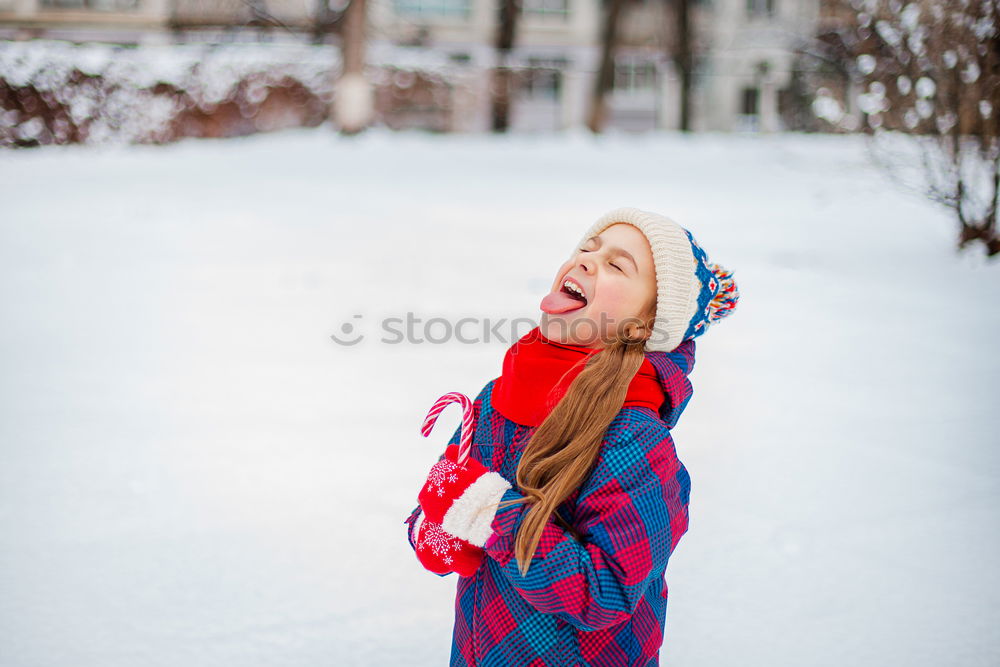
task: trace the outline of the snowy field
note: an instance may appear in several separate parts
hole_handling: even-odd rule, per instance
[[[308,128],[227,141],[191,140],[163,147],[51,147],[0,154],[0,350],[0,663],[5,667],[439,666],[448,664],[456,580],[424,572],[411,552],[402,521],[414,506],[417,490],[458,420],[447,412],[429,441],[418,428],[431,402],[446,391],[478,392],[498,371],[507,343],[387,344],[379,324],[387,317],[537,318],[539,300],[582,231],[605,210],[626,204],[668,214],[692,230],[711,258],[733,271],[743,297],[735,313],[699,339],[693,398],[673,435],[692,477],[691,525],[668,566],[669,605],[662,664],[679,667],[990,666],[1000,665],[1000,452],[997,421],[1000,266],[953,249],[954,223],[945,211],[896,189],[866,161],[862,138],[825,136],[441,136],[373,132],[351,139]],[[350,348],[331,341],[347,322],[363,340]]]

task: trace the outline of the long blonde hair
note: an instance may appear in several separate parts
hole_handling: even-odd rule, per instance
[[[554,510],[586,480],[596,460],[608,426],[622,408],[629,385],[643,363],[645,336],[639,335],[636,321],[624,325],[604,348],[582,360],[584,368],[570,385],[566,393],[536,430],[527,444],[517,469],[516,482],[525,498],[499,503],[498,508],[520,503],[530,503],[515,539],[514,552],[522,577],[526,574],[548,520],[555,513],[556,520],[579,540],[578,532],[565,522]]]

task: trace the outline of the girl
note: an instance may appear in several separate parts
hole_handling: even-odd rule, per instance
[[[407,519],[409,541],[423,566],[438,574],[459,573],[450,666],[519,667],[585,666],[619,667],[658,665],[667,605],[666,565],[688,525],[689,475],[676,453],[670,432],[691,397],[695,340],[714,322],[732,313],[739,295],[731,273],[710,261],[689,232],[666,217],[634,208],[618,208],[599,218],[558,271],[549,294],[542,299],[540,324],[511,346],[504,357],[502,375],[486,384],[474,401],[475,434],[469,459],[458,465],[459,427],[417,497],[420,502]]]

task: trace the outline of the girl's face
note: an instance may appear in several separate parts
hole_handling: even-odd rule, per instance
[[[644,234],[632,224],[616,223],[585,242],[570,259],[559,268],[549,294],[544,297],[540,305],[543,315],[540,322],[541,333],[550,340],[591,347],[602,347],[613,339],[620,326],[627,320],[648,325],[639,333],[649,337],[648,321],[655,313],[656,293],[655,270],[651,249]]]

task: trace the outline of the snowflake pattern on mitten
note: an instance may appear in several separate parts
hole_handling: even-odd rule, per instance
[[[452,552],[456,553],[461,549],[463,544],[462,540],[451,535],[442,529],[440,525],[429,521],[424,521],[425,528],[418,537],[417,550],[424,550],[428,548],[446,564],[450,565],[453,561]]]
[[[445,458],[435,464],[431,469],[428,479],[427,490],[435,492],[439,496],[444,496],[445,492],[444,483],[454,483],[458,478],[454,471],[460,469],[457,463]]]

